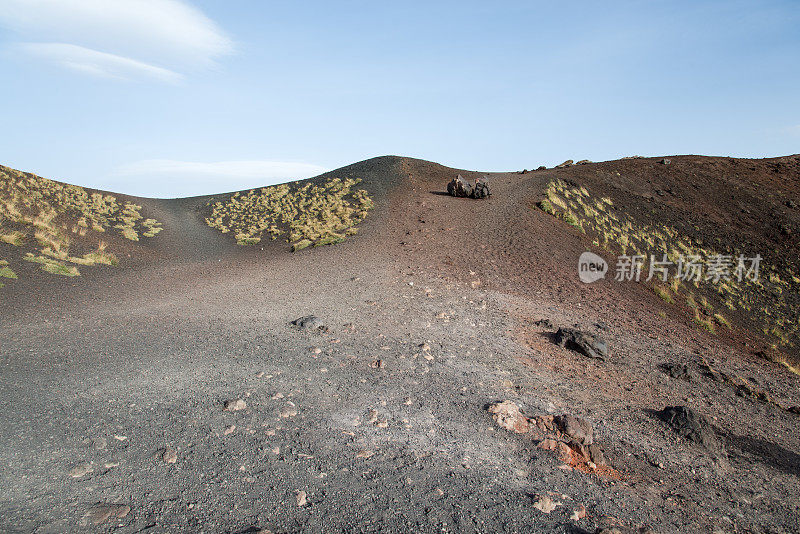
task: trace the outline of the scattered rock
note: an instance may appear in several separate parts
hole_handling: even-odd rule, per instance
[[[592,161],[587,159],[583,159],[576,162],[575,165],[583,165],[592,163]]]
[[[671,164],[671,160],[666,158],[665,158],[661,160],[660,159],[660,163],[664,165],[668,165]]]
[[[554,337],[554,340],[558,345],[583,354],[589,357],[601,360],[605,360],[608,355],[608,346],[606,341],[602,338],[593,334],[575,329],[567,328],[559,328]]]
[[[543,496],[539,496],[533,506],[544,513],[548,514],[552,512],[557,507],[563,503],[554,501],[550,496],[544,495]]]
[[[553,421],[561,432],[576,442],[583,445],[591,445],[593,442],[593,430],[592,426],[587,420],[569,415],[554,416]]]
[[[313,315],[309,315],[293,320],[291,324],[303,330],[314,332],[327,332],[328,328],[323,320]]]
[[[297,506],[299,507],[303,507],[307,505],[308,504],[306,492],[301,490],[302,491],[299,491],[296,498]]]
[[[558,443],[555,439],[550,438],[546,438],[539,443],[538,447],[544,450],[548,450],[553,451],[557,449]]]
[[[385,367],[385,363],[382,359],[377,359],[370,363],[370,367],[378,369],[382,369]]]
[[[497,424],[502,428],[517,433],[527,433],[530,428],[530,422],[528,418],[522,414],[518,405],[509,399],[501,402],[495,403],[489,406],[488,410]]]
[[[607,461],[602,451],[598,445],[592,444],[583,450],[585,456],[586,456],[592,461],[590,462],[599,465],[607,465]]]
[[[542,327],[546,329],[552,329],[555,327],[554,326],[550,319],[544,318],[546,319],[541,319],[534,322],[534,325]]]
[[[575,509],[570,517],[571,520],[576,522],[586,517],[586,510],[585,505],[579,504],[577,509]]]
[[[100,450],[106,449],[107,445],[107,441],[106,438],[102,437],[97,437],[92,440],[92,445],[95,449]]]
[[[229,412],[238,411],[246,409],[247,405],[245,401],[241,399],[233,399],[229,400],[226,400],[224,404],[224,410]]]
[[[92,464],[88,462],[84,462],[74,466],[68,473],[70,477],[75,478],[81,478],[94,471]]]
[[[227,436],[234,432],[236,428],[236,425],[230,425],[224,429],[223,434]]]
[[[282,418],[288,418],[296,416],[298,412],[296,407],[293,403],[289,403],[280,410],[279,415]]]
[[[166,463],[171,464],[176,463],[177,459],[177,451],[167,446],[163,451],[161,455],[162,460]]]
[[[573,160],[569,159],[558,165],[557,164],[555,168],[564,168],[569,167],[573,165]]]
[[[635,528],[621,525],[619,526],[603,527],[599,527],[595,530],[595,534],[654,534],[653,530],[647,527]]]
[[[665,407],[662,411],[658,413],[659,417],[673,428],[680,436],[703,446],[711,452],[717,453],[721,451],[721,446],[709,421],[703,416],[691,408],[684,406],[675,406],[671,407]]]
[[[692,374],[687,364],[669,363],[660,364],[660,368],[667,374],[673,378],[680,379],[688,381],[692,381]]]
[[[309,352],[310,352],[313,354],[320,354],[322,351],[323,350],[319,347],[314,346],[309,348]]]
[[[791,209],[795,209],[797,206],[797,204],[792,200],[787,200],[785,203],[785,205]]]
[[[97,526],[111,520],[121,519],[127,516],[131,510],[130,506],[120,504],[108,503],[97,503],[89,509],[81,522],[85,525],[90,525]]]
[[[791,406],[793,407],[789,407],[788,410],[789,412],[795,414],[800,415],[800,406]]]

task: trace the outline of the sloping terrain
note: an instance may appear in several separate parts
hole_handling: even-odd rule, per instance
[[[800,414],[800,378],[789,369],[796,360],[796,311],[800,215],[800,159],[744,160],[682,156],[668,160],[639,158],[523,173],[473,173],[409,158],[377,157],[307,181],[356,180],[374,207],[352,224],[358,230],[338,244],[291,251],[292,218],[246,219],[260,237],[221,232],[213,216],[216,205],[227,206],[234,194],[173,200],[134,199],[112,194],[164,228],[157,236],[133,242],[112,234],[108,246],[118,264],[80,267],[80,277],[66,277],[44,272],[23,257],[40,245],[35,239],[16,246],[0,242],[0,255],[19,276],[0,287],[0,417],[4,430],[0,444],[0,530],[11,532],[259,532],[590,532],[608,526],[647,527],[656,532],[800,532]],[[782,297],[772,304],[784,314],[766,323],[741,307],[727,307],[724,293],[707,284],[655,288],[653,283],[607,279],[586,285],[578,280],[578,256],[588,249],[615,263],[623,228],[627,254],[653,236],[651,227],[669,228],[691,248],[763,256],[763,272],[779,276]],[[530,417],[567,414],[588,420],[607,465],[578,461],[566,444],[507,430],[486,409],[506,399]],[[555,343],[558,327],[574,327],[607,340],[609,352],[600,360]],[[485,200],[453,198],[442,193],[458,173],[469,179],[487,176],[494,196]],[[608,198],[604,213],[540,208],[553,192],[569,208]],[[682,425],[660,412],[668,406],[687,406],[699,418]],[[310,330],[290,325],[291,320],[314,314],[328,329]],[[325,231],[344,232],[343,210]],[[61,213],[58,224],[77,225],[77,214]],[[605,220],[628,221],[630,225],[603,226]],[[315,240],[326,238],[314,223]]]

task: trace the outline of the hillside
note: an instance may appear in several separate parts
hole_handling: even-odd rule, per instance
[[[591,531],[617,525],[668,532],[695,530],[800,532],[797,498],[800,472],[800,359],[800,156],[755,160],[693,156],[627,159],[522,172],[492,173],[464,171],[410,158],[388,156],[360,162],[310,180],[259,190],[173,200],[137,198],[70,186],[0,167],[0,257],[9,276],[0,279],[0,319],[2,423],[0,529],[12,531],[73,531],[82,524],[101,531],[315,532],[320,531]],[[718,279],[647,281],[650,254],[671,262],[672,275],[684,257],[730,258],[730,272]],[[609,352],[600,360],[557,343],[561,326],[604,338]],[[458,174],[470,179],[487,177],[493,196],[486,201],[449,197],[445,185]],[[578,257],[589,250],[609,263],[607,278],[588,285],[578,279]],[[613,279],[620,256],[646,255],[641,282]],[[550,416],[579,416],[592,425],[593,441],[575,437]],[[737,260],[760,256],[759,277],[736,277]],[[289,323],[308,314],[319,317],[328,328],[312,332]],[[525,414],[498,415],[495,402],[512,401]],[[688,420],[663,410],[674,405],[692,408]]]

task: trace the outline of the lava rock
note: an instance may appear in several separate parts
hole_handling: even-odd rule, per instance
[[[608,356],[608,343],[602,338],[590,333],[575,329],[567,328],[559,328],[554,337],[555,343],[566,348],[580,353],[591,358],[605,360]]]
[[[673,378],[691,381],[692,377],[692,374],[687,364],[667,363],[663,363],[660,367],[664,372]]]
[[[455,179],[448,183],[447,190],[448,194],[452,196],[464,198],[482,199],[487,198],[491,195],[490,189],[488,184],[485,180],[477,179],[474,185],[459,174]]]
[[[472,185],[459,174],[455,179],[448,183],[447,187],[447,191],[449,195],[457,197],[469,197],[472,195],[473,189]]]
[[[312,331],[328,331],[327,326],[323,320],[313,315],[309,315],[293,320],[291,324],[303,330]]]
[[[236,411],[240,411],[246,409],[247,405],[245,401],[241,399],[231,399],[224,402],[224,410],[231,412]]]
[[[130,506],[116,503],[97,503],[88,510],[81,522],[83,526],[98,526],[110,520],[115,520],[124,518],[129,514],[131,510]]]
[[[554,417],[554,422],[560,431],[562,433],[577,443],[584,445],[591,445],[593,442],[593,429],[591,423],[584,419],[565,414]]]
[[[504,401],[493,403],[488,409],[496,423],[503,429],[517,433],[527,433],[530,429],[530,420],[522,414],[518,405],[509,399]]]
[[[482,181],[478,180],[475,185],[472,192],[472,198],[479,199],[488,198],[491,194],[488,183],[486,181]]]
[[[689,407],[683,406],[674,406],[672,407],[666,407],[658,414],[661,419],[669,425],[682,437],[701,445],[710,451],[716,453],[721,451],[721,446],[709,421],[701,414]]]

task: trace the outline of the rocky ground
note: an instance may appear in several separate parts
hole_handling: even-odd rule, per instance
[[[146,251],[113,269],[89,270],[79,279],[10,283],[0,297],[0,531],[7,532],[592,532],[613,528],[661,532],[800,532],[800,415],[789,411],[800,404],[800,377],[756,355],[741,339],[703,333],[640,284],[580,284],[576,274],[577,257],[588,238],[533,207],[550,177],[588,172],[588,166],[524,174],[490,174],[493,197],[479,201],[442,195],[455,170],[404,158],[378,158],[345,169],[362,177],[378,203],[357,236],[339,245],[291,253],[279,242],[243,249],[202,222],[207,199],[142,202],[165,226]],[[569,343],[558,343],[558,328],[574,328],[607,341],[602,358],[586,356]],[[303,328],[289,323],[308,314],[318,317],[325,328]]]

